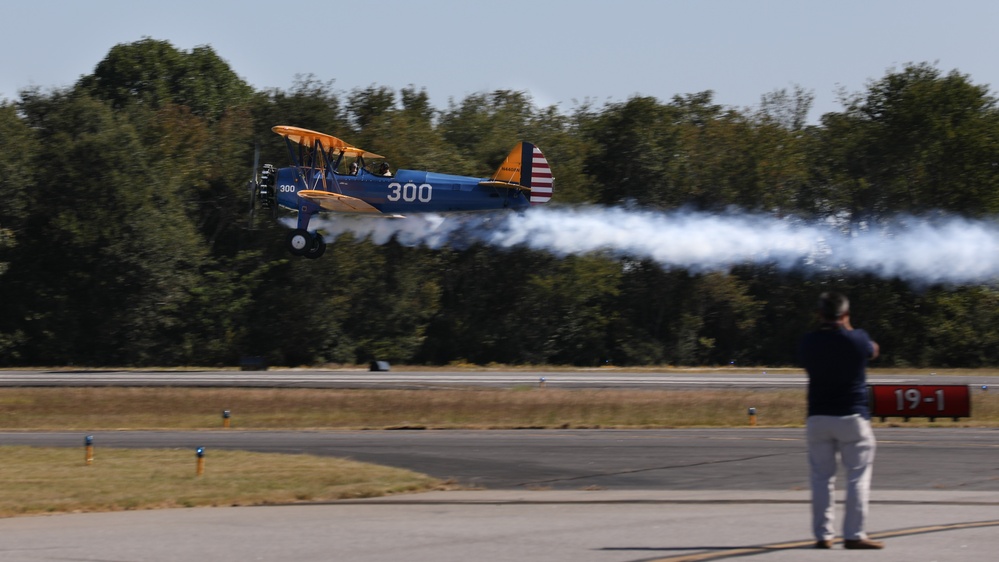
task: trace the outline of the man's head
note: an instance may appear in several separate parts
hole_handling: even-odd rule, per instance
[[[849,314],[849,299],[844,295],[837,292],[830,291],[824,292],[820,295],[818,305],[818,312],[823,321],[828,322],[836,322],[842,319],[845,315]]]

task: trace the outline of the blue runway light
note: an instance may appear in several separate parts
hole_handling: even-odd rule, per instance
[[[199,446],[196,450],[196,474],[199,478],[204,474],[205,466],[204,451],[204,447]]]
[[[88,467],[93,463],[94,455],[93,453],[94,449],[93,445],[94,439],[93,435],[87,435],[84,440],[85,444],[85,463]]]

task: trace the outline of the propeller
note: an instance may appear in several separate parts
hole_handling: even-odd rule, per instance
[[[251,178],[247,183],[250,194],[249,219],[248,225],[248,229],[253,229],[254,220],[258,194],[259,190],[258,172],[259,156],[259,146],[255,142],[253,163],[253,167],[251,171]]]

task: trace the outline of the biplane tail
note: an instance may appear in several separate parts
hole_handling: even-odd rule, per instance
[[[490,179],[488,183],[493,185],[510,187],[515,186],[529,193],[530,203],[534,205],[547,203],[553,196],[553,177],[549,163],[539,148],[529,142],[522,142],[513,148],[504,161]]]

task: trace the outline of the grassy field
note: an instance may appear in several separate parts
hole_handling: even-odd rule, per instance
[[[0,388],[0,430],[220,429],[223,410],[231,410],[231,429],[360,429],[417,428],[437,429],[560,428],[639,428],[734,427],[748,425],[748,407],[756,408],[758,426],[802,426],[805,417],[804,390],[575,390],[527,387],[515,389],[379,390],[203,388]],[[907,425],[962,426],[999,426],[999,391],[972,390],[972,418],[955,422],[948,420],[927,421],[915,419]],[[888,420],[887,424],[906,423],[899,420]]]
[[[91,466],[85,465],[83,447],[70,449],[0,446],[0,483],[0,517],[61,512],[108,511],[178,507],[250,505],[333,500],[347,498],[370,497],[440,488],[444,484],[432,478],[405,470],[344,460],[306,455],[285,455],[213,450],[206,455],[203,476],[196,476],[196,458],[191,450],[132,450],[99,448]]]

